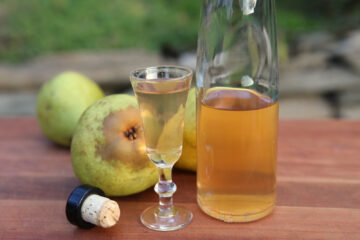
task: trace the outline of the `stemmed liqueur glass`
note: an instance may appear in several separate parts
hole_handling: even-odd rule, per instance
[[[188,210],[178,206],[174,206],[172,197],[177,188],[171,177],[173,165],[177,162],[182,152],[183,129],[185,112],[185,106],[192,77],[192,72],[189,68],[174,66],[157,66],[134,70],[130,75],[130,80],[139,104],[145,138],[147,154],[151,161],[157,166],[159,173],[159,180],[154,189],[159,196],[159,205],[153,206],[146,209],[141,215],[141,222],[147,227],[154,230],[163,231],[168,231],[180,229],[192,221],[192,213]]]

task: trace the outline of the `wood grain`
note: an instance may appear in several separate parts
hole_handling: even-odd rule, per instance
[[[51,143],[40,132],[35,119],[31,118],[0,118],[0,239],[151,239],[360,239],[360,121],[335,121],[331,120],[313,121],[280,121],[277,197],[277,207],[271,215],[257,222],[242,224],[227,224],[211,218],[201,212],[196,203],[196,177],[194,173],[176,170],[173,177],[179,188],[175,196],[175,202],[187,207],[194,212],[194,221],[183,230],[165,233],[152,231],[142,226],[139,220],[139,216],[142,210],[157,201],[156,196],[152,189],[129,197],[114,198],[121,206],[122,215],[119,223],[111,229],[94,228],[90,230],[81,230],[67,222],[64,211],[66,199],[73,188],[80,184],[73,174],[69,150]]]

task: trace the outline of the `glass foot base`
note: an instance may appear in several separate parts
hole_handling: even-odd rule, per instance
[[[142,213],[140,218],[142,223],[147,227],[154,230],[161,231],[172,231],[180,229],[184,227],[192,221],[193,215],[190,211],[185,208],[179,207],[174,207],[171,215],[164,216],[160,216],[159,211],[159,206],[153,206],[148,208]]]

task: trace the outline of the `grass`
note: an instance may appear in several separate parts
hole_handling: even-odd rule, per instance
[[[0,0],[0,60],[10,62],[19,62],[41,54],[72,50],[101,49],[113,49],[141,47],[154,51],[158,51],[165,45],[177,51],[182,51],[196,48],[197,33],[201,6],[201,0],[64,0]],[[360,22],[360,1],[354,0],[336,0],[298,1],[277,0],[278,14],[278,28],[289,41],[302,33],[307,31],[326,30],[336,32],[340,29],[358,27],[356,23]]]
[[[189,0],[154,0],[150,1],[146,0],[100,0],[8,0],[1,0],[0,7],[5,13],[1,22],[0,43],[0,59],[10,61],[19,61],[44,53],[80,49],[104,49],[142,47],[158,51],[164,43],[180,51],[196,47],[196,43],[198,23],[198,16],[201,2]]]

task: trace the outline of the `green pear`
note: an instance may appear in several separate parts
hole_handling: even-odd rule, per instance
[[[183,141],[183,145],[182,154],[179,160],[176,164],[175,167],[186,170],[196,171],[196,88],[192,88],[189,92],[185,112],[184,126]]]
[[[86,110],[80,119],[74,134],[71,146],[72,165],[75,173],[81,182],[101,188],[108,196],[121,196],[133,194],[142,191],[155,184],[158,178],[158,172],[156,166],[151,162],[147,156],[142,124],[136,98],[133,96],[122,94],[108,96],[97,101]]]
[[[65,146],[69,146],[77,123],[81,115],[85,110],[89,106],[97,100],[103,97],[104,93],[96,83],[83,75],[75,72],[64,72],[44,84],[39,92],[37,100],[37,117],[39,125],[45,136],[57,143]]]

